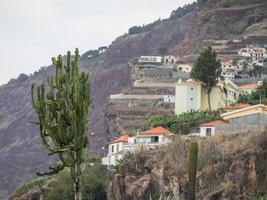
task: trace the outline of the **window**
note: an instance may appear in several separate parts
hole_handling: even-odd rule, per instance
[[[190,98],[191,101],[193,101],[193,98]]]
[[[151,142],[154,143],[158,143],[159,141],[159,137],[157,136],[152,136],[151,138]]]
[[[112,144],[111,149],[111,153],[115,152],[114,151],[114,146]]]
[[[211,128],[206,128],[206,136],[211,136],[211,132],[212,132]]]
[[[194,88],[191,88],[192,91]]]

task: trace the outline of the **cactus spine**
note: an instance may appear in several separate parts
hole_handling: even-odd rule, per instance
[[[189,148],[189,172],[188,170],[189,175],[188,192],[188,200],[195,200],[196,192],[196,179],[197,169],[198,151],[198,145],[197,141],[194,141],[190,143]]]
[[[36,90],[34,84],[32,84],[31,91],[32,104],[38,116],[38,122],[32,122],[35,124],[39,125],[41,140],[44,146],[48,150],[49,154],[58,154],[61,163],[55,167],[50,167],[49,171],[45,173],[36,173],[41,176],[55,174],[67,167],[69,167],[71,171],[71,176],[74,183],[75,200],[81,200],[81,179],[80,181],[81,172],[82,157],[84,150],[87,146],[88,142],[87,134],[88,130],[88,110],[90,102],[90,84],[89,75],[84,73],[79,74],[78,69],[78,63],[79,53],[77,48],[75,51],[74,60],[71,59],[71,54],[68,50],[67,55],[66,64],[63,63],[63,59],[61,55],[56,58],[52,58],[52,62],[56,67],[56,72],[55,77],[48,77],[48,90],[46,93],[44,84],[38,86]]]

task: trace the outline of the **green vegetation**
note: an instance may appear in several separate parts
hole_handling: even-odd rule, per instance
[[[82,194],[82,199],[85,200],[105,200],[106,198],[106,190],[107,182],[104,168],[101,165],[97,164],[93,166],[90,166],[88,164],[83,172],[81,179],[82,181],[82,188],[81,186]],[[55,181],[51,184],[51,190],[44,196],[46,196],[45,200],[59,200],[74,199],[73,184],[73,182],[70,176],[70,172],[69,170],[65,170],[61,172],[60,172],[58,176],[57,175],[57,180]]]
[[[207,47],[200,52],[200,55],[195,62],[190,76],[196,80],[197,80],[201,81],[205,91],[208,96],[208,99],[209,111],[211,111],[211,107],[210,94],[213,88],[218,82],[218,80],[221,74],[221,67],[220,60],[217,59],[217,53],[211,47]]]
[[[34,187],[39,187],[47,183],[48,179],[49,180],[47,176],[45,177],[39,177],[35,179],[29,181],[18,187],[11,195],[11,197],[18,197],[20,196],[31,189],[36,188]]]
[[[257,88],[256,91],[252,91],[252,93],[250,94],[243,94],[239,96],[238,103],[248,103],[253,105],[261,103],[266,104],[267,104],[267,81],[265,80],[264,80],[262,85]]]
[[[219,112],[198,111],[191,111],[193,112],[183,113],[179,115],[166,115],[152,116],[152,117],[148,119],[147,129],[152,128],[158,126],[162,126],[170,130],[175,133],[188,134],[190,130],[191,129],[199,126],[200,124],[219,119],[221,119]]]
[[[197,171],[198,153],[198,145],[197,141],[193,141],[189,146],[189,160],[188,173],[189,177],[188,186],[188,195],[187,200],[195,200],[196,192],[196,179]]]
[[[48,77],[48,92],[46,93],[44,84],[38,86],[36,91],[33,83],[31,90],[32,104],[38,116],[38,122],[32,122],[35,124],[39,125],[41,141],[42,141],[44,147],[49,151],[49,155],[56,154],[59,156],[61,163],[54,167],[50,167],[50,171],[43,173],[38,173],[39,176],[55,174],[67,167],[71,168],[71,179],[73,180],[74,186],[75,200],[81,200],[81,165],[83,161],[83,157],[84,149],[87,147],[88,141],[87,135],[88,131],[88,111],[90,100],[90,90],[89,75],[84,73],[79,74],[78,69],[78,63],[79,53],[77,48],[75,51],[74,61],[71,61],[71,53],[67,52],[67,60],[65,65],[61,55],[56,58],[52,58],[52,62],[56,67],[56,73],[55,77]],[[37,97],[33,94],[37,91]]]
[[[187,4],[182,7],[180,7],[175,10],[173,10],[170,16],[170,19],[173,20],[177,19],[185,15],[186,14],[195,10],[197,5],[195,1],[194,3],[191,4]]]
[[[267,196],[255,196],[257,197],[253,197],[252,200],[267,200]]]
[[[82,55],[82,58],[96,58],[98,57],[105,52],[108,48],[109,47],[103,46],[102,47],[98,47],[100,48],[94,50],[90,50],[86,52]]]
[[[28,79],[30,77],[26,74],[23,73],[19,75],[18,78],[19,81],[24,81]]]
[[[146,25],[140,26],[134,26],[129,29],[128,32],[129,35],[138,34],[146,32],[152,30],[156,25],[160,24],[161,20],[162,19],[159,19],[154,22]]]

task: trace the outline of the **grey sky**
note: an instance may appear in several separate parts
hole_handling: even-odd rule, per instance
[[[15,78],[21,73],[31,73],[37,70],[42,66],[50,65],[50,57],[78,47],[82,53],[90,49],[93,49],[103,45],[109,45],[116,37],[127,32],[128,28],[134,25],[140,25],[149,23],[161,18],[167,18],[174,9],[194,0],[96,0],[0,0],[0,53],[1,57],[0,72],[0,85],[7,82],[11,78]]]

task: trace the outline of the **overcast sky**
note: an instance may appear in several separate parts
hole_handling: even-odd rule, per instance
[[[42,66],[50,65],[50,58],[60,53],[63,54],[68,50],[73,50],[77,46],[82,54],[89,49],[99,48],[99,46],[108,45],[118,36],[127,32],[128,28],[134,25],[141,25],[149,23],[161,18],[167,18],[174,9],[194,0],[96,0],[0,0],[0,53],[1,57],[0,68],[0,85],[7,82],[9,79],[17,77],[21,73],[31,73],[37,70]]]

